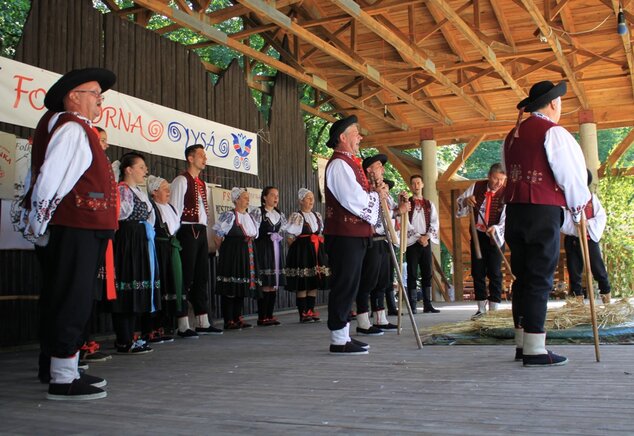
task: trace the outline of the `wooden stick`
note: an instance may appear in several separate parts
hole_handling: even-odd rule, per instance
[[[587,223],[585,215],[585,212],[582,212],[581,220],[579,224],[577,224],[580,243],[584,263],[586,286],[588,297],[590,304],[590,308],[594,341],[595,355],[596,361],[600,363],[599,338],[594,299],[595,297],[594,290],[592,284],[592,279],[588,244]]]
[[[470,220],[470,225],[471,235],[474,247],[475,253],[477,259],[482,259],[482,257],[477,231],[474,214],[473,207],[470,206],[470,214],[469,212]]]
[[[400,250],[400,261],[397,265],[398,269],[402,275],[404,259],[407,247],[407,233],[409,220],[407,211],[401,214]],[[401,325],[402,317],[401,315],[403,307],[402,300],[404,296],[404,289],[402,286],[398,286],[398,302],[397,325],[397,334],[400,335],[401,331]]]

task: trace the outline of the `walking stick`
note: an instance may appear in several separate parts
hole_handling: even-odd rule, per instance
[[[482,256],[478,237],[474,215],[473,207],[470,206],[470,214],[469,212],[470,220],[470,227],[472,239],[473,241],[475,254],[477,259],[482,259]]]
[[[509,263],[500,247],[491,236],[490,234],[489,236],[493,244],[494,245],[495,245],[497,249],[503,260],[504,264],[512,279],[514,281],[516,280],[516,276],[513,274],[510,263]],[[482,210],[478,211],[479,216],[482,221],[485,222],[484,218],[481,211]],[[486,222],[485,225],[487,224]]]
[[[387,202],[384,198],[380,200],[381,217],[382,223],[386,234],[388,245],[392,260],[394,265],[398,264],[393,245],[395,241],[395,231],[391,221],[390,211],[387,206]],[[414,333],[418,348],[418,349],[422,349],[423,345],[420,336],[408,299],[405,300],[408,310],[409,316]],[[397,270],[397,279],[399,286],[399,295],[403,295],[403,288],[402,270]],[[376,187],[376,181],[372,174],[369,174],[371,183]]]
[[[583,259],[585,271],[586,287],[590,304],[590,309],[593,333],[594,340],[595,356],[597,362],[600,362],[599,338],[596,315],[594,297],[595,299],[594,290],[592,284],[592,279],[588,244],[587,223],[585,215],[585,212],[582,212],[580,224],[577,224],[580,243]]]
[[[403,269],[404,258],[407,246],[408,215],[407,212],[401,214],[401,221],[400,244],[399,248],[400,250],[400,261],[397,266],[398,270],[402,273]],[[401,333],[401,317],[403,307],[402,302],[404,295],[404,290],[403,286],[398,286],[398,302],[397,325],[397,334],[400,335]]]

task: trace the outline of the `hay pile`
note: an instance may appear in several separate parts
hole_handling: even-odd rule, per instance
[[[485,315],[475,320],[468,320],[460,322],[439,324],[428,329],[422,329],[421,334],[430,335],[439,334],[443,335],[452,334],[483,333],[489,330],[500,329],[513,329],[512,310],[500,310],[493,312],[489,312]],[[545,324],[546,330],[562,330],[582,325],[590,325],[591,321],[589,304],[583,304],[574,298],[566,300],[566,304],[560,308],[548,310]],[[595,305],[597,316],[597,323],[599,328],[619,325],[634,321],[634,307],[626,298],[608,305]]]

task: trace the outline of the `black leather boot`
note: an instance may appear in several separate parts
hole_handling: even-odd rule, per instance
[[[412,313],[415,314],[417,313],[417,307],[416,309],[417,301],[417,291],[418,290],[414,289],[412,290],[408,290],[409,301]]]
[[[424,308],[423,313],[439,313],[440,311],[432,306],[431,300],[431,296],[432,288],[430,287],[426,287],[423,291],[423,300]]]

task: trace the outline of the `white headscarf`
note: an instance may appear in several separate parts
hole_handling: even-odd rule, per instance
[[[160,177],[152,175],[149,175],[147,179],[147,184],[148,192],[151,194],[155,191],[159,189],[162,183],[167,180]]]
[[[231,191],[231,198],[233,203],[235,204],[236,202],[242,194],[242,193],[247,192],[246,189],[238,187],[233,187]]]
[[[304,188],[300,188],[298,192],[298,199],[301,201],[305,198],[307,194],[312,193],[313,192],[308,189]]]

